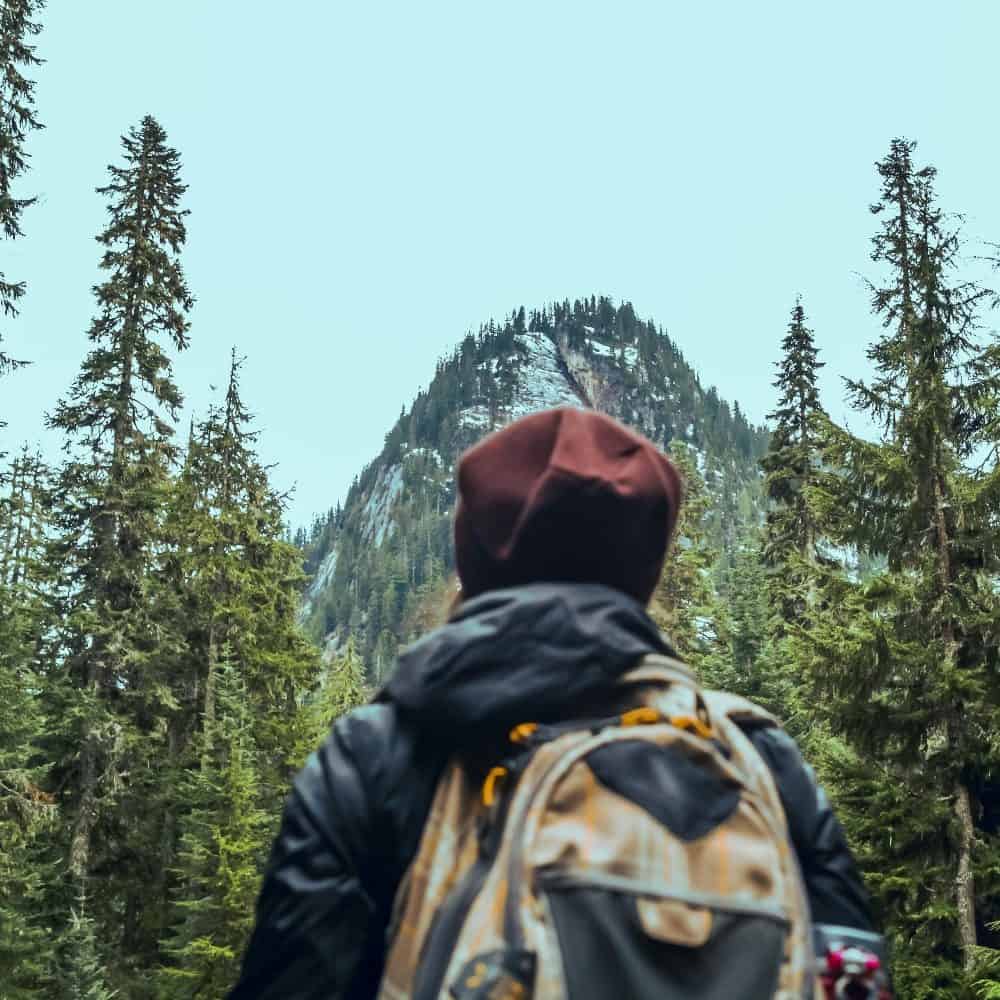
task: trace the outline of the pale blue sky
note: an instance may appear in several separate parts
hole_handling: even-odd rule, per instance
[[[298,483],[289,517],[297,524],[341,498],[355,473],[377,453],[393,420],[465,330],[515,307],[603,291],[663,323],[702,376],[759,421],[772,405],[772,366],[795,294],[801,292],[825,359],[824,400],[836,418],[845,416],[838,375],[863,372],[865,346],[876,331],[857,272],[868,272],[876,161],[896,134],[919,140],[918,155],[938,166],[944,206],[967,213],[969,236],[1000,241],[996,61],[1000,6],[993,2],[686,3],[648,2],[301,2],[290,6],[256,0],[49,0],[39,41],[38,112],[48,128],[31,142],[33,168],[22,190],[41,197],[25,218],[26,240],[2,246],[4,271],[30,283],[21,318],[5,330],[9,350],[36,363],[0,383],[0,407],[10,423],[0,448],[28,439],[53,450],[42,415],[69,386],[85,350],[105,207],[93,190],[118,154],[118,136],[147,113],[155,114],[182,155],[191,214],[184,263],[196,298],[191,349],[177,361],[177,376],[193,408],[204,409],[210,384],[223,382],[231,344],[248,355],[244,395],[260,417],[262,451],[282,488]]]

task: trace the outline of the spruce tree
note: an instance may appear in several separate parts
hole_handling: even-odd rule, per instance
[[[42,558],[47,504],[45,469],[40,460],[25,450],[0,478],[5,493],[0,497],[0,985],[0,995],[10,999],[39,995],[47,969],[48,943],[45,931],[45,883],[53,875],[45,857],[45,844],[56,822],[53,796],[43,787],[44,771],[39,757],[44,720],[39,699],[39,651],[47,625]]]
[[[176,831],[177,846],[167,833],[164,846],[176,859],[164,862],[174,875],[164,886],[172,900],[172,930],[160,934],[165,996],[220,995],[232,976],[249,923],[261,864],[291,776],[310,737],[317,737],[317,711],[306,698],[318,677],[319,655],[300,635],[295,619],[303,574],[301,553],[285,540],[281,498],[269,485],[267,471],[255,453],[256,433],[240,393],[240,362],[234,351],[225,398],[193,429],[183,469],[174,487],[167,522],[160,620],[174,622],[166,631],[181,638],[168,654],[176,702],[169,722],[170,778],[160,789],[164,831]]]
[[[34,111],[34,84],[23,72],[41,63],[30,40],[40,32],[42,25],[36,20],[45,0],[0,0],[0,226],[6,239],[12,240],[22,236],[21,217],[24,209],[34,203],[35,199],[15,197],[14,186],[27,169],[28,154],[24,144],[31,132],[42,127]],[[18,314],[18,302],[25,293],[25,282],[11,281],[0,271],[0,314],[8,320]],[[21,363],[8,356],[0,346],[0,375]]]
[[[1000,609],[997,591],[996,476],[973,472],[964,464],[995,428],[1000,391],[995,348],[980,345],[976,314],[988,292],[957,277],[962,239],[936,204],[933,168],[913,165],[913,143],[897,139],[878,168],[883,187],[873,212],[884,220],[873,241],[873,260],[887,265],[888,281],[871,287],[873,308],[887,331],[868,351],[877,373],[871,384],[853,381],[847,385],[855,407],[881,422],[884,434],[877,444],[861,440],[826,422],[825,473],[818,487],[826,530],[835,540],[883,560],[886,568],[862,583],[829,569],[799,654],[810,663],[827,720],[858,752],[841,772],[843,795],[855,801],[854,825],[879,903],[896,935],[901,994],[915,997],[960,996],[960,965],[971,972],[976,956],[977,927],[996,916],[1000,845],[996,834],[975,827],[981,811],[976,794],[1000,763],[996,709],[1000,694],[995,625]]]
[[[690,449],[680,441],[671,444],[671,456],[684,482],[684,501],[675,529],[675,539],[666,557],[660,581],[652,598],[650,610],[655,621],[666,633],[678,655],[696,666],[722,643],[724,628],[710,573],[716,555],[707,541],[706,520],[710,507],[710,499]]]
[[[92,346],[68,395],[49,418],[50,426],[65,433],[68,459],[60,475],[55,497],[57,537],[51,556],[60,573],[61,636],[48,694],[55,759],[53,776],[68,823],[67,864],[78,885],[100,871],[103,891],[88,894],[99,937],[125,964],[140,949],[149,843],[157,834],[148,828],[147,796],[156,781],[163,720],[172,699],[161,672],[161,629],[150,617],[150,575],[175,448],[170,438],[181,394],[174,382],[167,349],[183,350],[188,344],[188,312],[193,304],[179,260],[186,232],[179,158],[159,124],[149,116],[122,138],[123,164],[109,167],[110,183],[97,191],[108,197],[109,224],[97,238],[104,249],[101,266],[107,277],[94,290],[99,310],[88,333]]]
[[[177,792],[188,809],[181,821],[180,847],[177,860],[176,926],[164,949],[171,960],[162,970],[160,996],[186,1000],[191,997],[223,997],[234,984],[242,951],[252,927],[255,902],[269,839],[273,835],[276,817],[262,809],[259,759],[250,712],[251,701],[239,665],[224,645],[215,664],[213,710],[195,744],[199,764],[187,771]]]
[[[714,685],[749,698],[779,717],[789,729],[799,729],[796,677],[776,628],[768,570],[763,558],[763,543],[759,532],[749,532],[737,547],[733,565],[726,578],[723,596],[728,614],[728,657],[716,659],[716,673],[711,679]]]
[[[197,715],[210,722],[214,712],[214,676],[221,646],[226,643],[240,664],[254,708],[253,719],[259,748],[273,768],[266,777],[270,787],[282,786],[290,773],[299,738],[295,731],[299,702],[318,679],[318,653],[301,635],[296,619],[303,582],[302,554],[284,539],[284,498],[273,490],[255,450],[257,436],[240,392],[240,362],[234,351],[224,404],[212,407],[205,420],[195,429],[184,468],[172,498],[168,536],[172,578],[182,619],[176,625],[185,636],[182,655],[185,661],[172,672],[175,678],[186,677],[178,689]],[[188,695],[191,691],[199,692],[194,703]]]
[[[817,374],[822,367],[811,331],[806,325],[804,309],[799,299],[793,308],[787,332],[782,344],[783,353],[774,385],[780,392],[777,408],[767,416],[774,424],[767,453],[760,463],[766,474],[765,485],[768,504],[763,555],[769,569],[769,588],[781,622],[800,621],[804,613],[809,574],[817,559],[818,528],[808,500],[818,467],[819,445],[816,419],[822,412],[818,397]]]
[[[357,652],[353,639],[349,639],[343,653],[333,659],[328,666],[324,679],[316,693],[308,699],[303,708],[304,722],[301,728],[303,741],[296,755],[297,763],[303,763],[310,753],[317,748],[326,736],[333,722],[340,716],[365,703],[370,695],[365,679],[364,664]]]
[[[87,910],[87,900],[82,891],[71,912],[68,927],[60,937],[55,958],[55,967],[48,984],[48,994],[59,1000],[112,1000],[120,994],[108,986],[107,975],[97,942],[95,923]]]

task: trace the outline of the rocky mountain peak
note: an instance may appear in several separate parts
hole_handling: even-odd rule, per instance
[[[666,449],[679,440],[687,445],[710,488],[735,500],[742,491],[759,492],[756,462],[766,444],[766,433],[749,425],[739,410],[720,400],[714,389],[705,390],[670,338],[651,321],[638,321],[631,305],[597,297],[555,304],[527,315],[522,307],[501,324],[492,322],[464,338],[451,357],[439,362],[432,384],[420,392],[389,433],[382,452],[357,478],[343,507],[316,521],[306,542],[307,566],[314,574],[301,612],[311,631],[333,651],[353,635],[375,675],[387,668],[399,645],[420,630],[419,606],[448,576],[452,567],[450,520],[454,502],[453,469],[459,454],[486,434],[528,413],[561,405],[598,408],[641,431]]]

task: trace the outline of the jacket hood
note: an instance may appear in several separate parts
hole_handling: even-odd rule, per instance
[[[668,643],[640,603],[624,593],[602,585],[545,583],[489,592],[465,603],[449,623],[429,633],[401,654],[395,673],[377,698],[389,702],[420,727],[443,731],[495,729],[527,721],[548,721],[565,716],[567,706],[597,697],[649,652],[672,653]]]

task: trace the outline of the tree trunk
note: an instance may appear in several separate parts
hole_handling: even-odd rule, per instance
[[[91,843],[91,835],[96,817],[97,749],[94,736],[89,725],[85,725],[81,754],[80,797],[77,814],[73,824],[69,858],[70,871],[81,881],[85,878],[90,865]],[[96,690],[96,682],[88,685],[92,690]]]
[[[211,750],[215,727],[215,695],[217,662],[218,658],[217,649],[217,625],[213,622],[209,628],[208,649],[208,660],[205,684],[205,698],[202,724],[205,737],[203,756],[203,766],[207,765],[208,755]]]
[[[974,950],[977,942],[975,897],[972,867],[972,853],[975,831],[968,788],[959,780],[953,793],[955,813],[959,824],[959,835],[955,881],[955,897],[960,945],[962,949],[964,966],[968,971],[974,965]],[[939,582],[943,598],[947,599],[951,584],[950,541],[945,513],[944,491],[940,474],[934,480],[935,523]],[[958,648],[953,622],[947,613],[942,623],[942,635],[945,642],[947,662],[953,667],[957,659]],[[947,730],[949,754],[960,753],[961,743],[956,732],[957,722],[952,722]],[[953,719],[961,718],[961,706],[954,706]]]
[[[975,833],[969,792],[966,786],[959,782],[954,792],[955,810],[959,823],[958,861],[955,882],[955,891],[958,916],[959,938],[963,954],[963,963],[966,970],[971,970],[974,964],[974,950],[977,944],[974,886],[972,867],[972,852]]]

